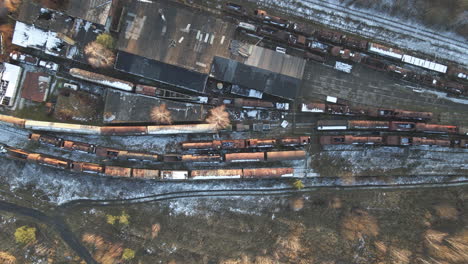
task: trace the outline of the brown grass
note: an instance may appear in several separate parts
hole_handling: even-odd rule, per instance
[[[290,199],[290,205],[291,209],[295,211],[299,211],[299,210],[303,209],[304,205],[304,198],[302,197],[298,197]]]
[[[386,254],[387,252],[387,247],[384,242],[380,241],[376,241],[374,244],[374,245],[378,252],[382,254]]]
[[[253,263],[247,255],[243,254],[242,254],[240,258],[234,259],[229,259],[220,261],[219,264],[253,264]]]
[[[365,236],[372,237],[376,237],[379,233],[379,228],[376,219],[365,211],[360,209],[354,209],[344,217],[341,223],[342,233],[344,238],[351,241],[364,238]]]
[[[342,207],[342,202],[340,198],[336,197],[335,197],[329,201],[329,207],[333,209],[338,209]]]
[[[229,126],[230,125],[230,121],[229,114],[226,110],[225,104],[217,107],[210,110],[208,118],[206,120],[208,123],[216,125],[217,129],[223,129]]]
[[[395,247],[391,247],[390,252],[391,263],[396,264],[409,264],[412,253],[411,251],[404,249],[397,248]]]
[[[450,205],[446,204],[442,204],[434,206],[434,209],[436,213],[440,218],[450,220],[457,220],[459,214],[458,210],[454,207]]]
[[[157,224],[153,224],[151,228],[151,238],[153,239],[157,237],[161,229],[161,227],[159,223],[155,223]]]
[[[93,256],[96,261],[101,264],[111,264],[120,263],[120,258],[123,252],[122,244],[118,243],[114,244],[106,241],[100,236],[94,234],[86,233],[82,236],[82,241],[92,246],[94,250],[94,254]]]
[[[1,251],[0,254],[0,263],[3,264],[15,264],[16,262],[16,258],[12,255],[6,252]]]
[[[16,12],[21,4],[22,0],[2,0],[2,2],[4,2],[6,8],[11,12]]]
[[[88,63],[93,67],[98,68],[107,68],[112,67],[115,61],[115,54],[110,50],[106,48],[102,45],[94,41],[85,46],[84,51],[85,55],[86,55]]]
[[[429,252],[430,255],[434,258],[441,261],[447,261],[450,263],[468,263],[468,230],[464,230],[463,232],[453,235],[434,230],[427,230],[424,236],[424,243]]]
[[[12,41],[13,31],[13,26],[10,24],[2,24],[4,25],[0,25],[0,31],[3,35],[3,49],[4,53],[2,56],[0,53],[0,61],[6,61],[9,55],[9,54],[13,49],[11,41]]]
[[[273,260],[273,259],[267,256],[257,256],[255,259],[254,264],[276,264]]]
[[[172,119],[171,114],[167,108],[166,104],[161,104],[160,106],[156,106],[152,108],[150,115],[152,120],[157,123],[160,124],[172,124]]]

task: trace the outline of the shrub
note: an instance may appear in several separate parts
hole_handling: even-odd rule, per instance
[[[125,248],[122,255],[122,259],[126,260],[130,260],[134,258],[135,256],[135,251],[131,249],[127,248]]]
[[[24,244],[30,244],[35,242],[36,240],[36,228],[32,227],[24,226],[20,226],[22,227],[17,228],[14,235],[15,235],[15,239],[17,243]]]
[[[298,179],[294,181],[293,184],[292,184],[295,189],[299,190],[305,187],[302,181]]]
[[[110,34],[106,33],[101,33],[103,34],[98,35],[96,39],[96,42],[111,50],[115,48],[115,43],[114,39]]]
[[[109,215],[105,216],[107,217],[107,223],[113,225],[114,225],[116,221],[118,218],[117,216]]]
[[[223,129],[229,126],[230,124],[230,119],[229,114],[226,110],[226,109],[225,105],[221,105],[210,110],[208,118],[206,120],[208,123],[216,125],[217,129]]]
[[[130,216],[125,212],[122,212],[122,214],[119,218],[119,223],[123,225],[127,225],[129,224],[129,220]]]

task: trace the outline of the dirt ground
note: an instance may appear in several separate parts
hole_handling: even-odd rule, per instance
[[[86,207],[74,208],[67,212],[67,220],[77,235],[83,239],[96,258],[102,259],[103,252],[110,248],[117,248],[118,253],[128,247],[136,252],[135,257],[130,263],[269,263],[321,263],[429,263],[433,260],[453,259],[449,263],[466,263],[468,256],[462,249],[468,245],[466,209],[466,187],[394,190],[319,190],[299,196],[251,198],[245,197],[215,198],[205,198],[133,205],[101,207]],[[128,222],[118,220],[112,224],[108,222],[109,217],[119,217],[124,215]],[[106,258],[119,259],[121,255],[109,250]],[[457,247],[441,247],[446,243],[451,243]]]

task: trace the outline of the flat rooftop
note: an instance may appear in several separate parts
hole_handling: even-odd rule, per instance
[[[121,17],[121,28],[117,45],[119,50],[178,66],[203,73],[208,73],[214,56],[230,57],[229,46],[237,26],[216,18],[211,14],[188,7],[171,1],[132,1],[127,7],[126,13]]]
[[[87,63],[83,50],[88,43],[94,41],[98,35],[104,31],[104,26],[87,21],[79,18],[75,18],[63,13],[42,7],[34,3],[25,2],[21,6],[13,37],[13,44],[24,47],[28,47],[38,49],[48,54]]]
[[[16,94],[21,77],[22,69],[21,67],[12,64],[6,63],[2,63],[0,66],[0,105],[12,106],[13,105]]]
[[[241,53],[244,55],[232,56],[235,60],[250,66],[252,66],[295,78],[302,79],[306,62],[303,58],[296,57],[289,55],[277,52],[273,50],[245,43],[241,43],[234,40],[231,45],[231,50],[234,53]]]
[[[74,17],[78,17],[91,22],[103,25],[105,25],[110,12],[113,1],[111,0],[69,0],[64,12]]]
[[[51,81],[51,76],[45,73],[41,72],[27,72],[23,85],[22,94],[23,98],[37,102],[43,102],[46,100]]]
[[[118,70],[153,80],[164,83],[176,86],[180,88],[200,93],[204,93],[205,86],[208,76],[208,75],[193,71],[177,66],[150,59],[125,52],[119,51],[116,59],[115,68]]]
[[[181,122],[196,122],[203,121],[207,114],[209,107],[202,105],[179,102],[129,93],[108,89],[105,100],[104,115],[104,123],[151,123],[151,110],[155,107],[166,104],[167,109],[171,114],[172,119],[174,123]]]
[[[243,88],[247,88],[255,90],[275,96],[291,100],[291,99],[295,99],[298,94],[302,80],[297,78],[248,65],[234,60],[219,57],[215,57],[212,65],[212,69],[210,75],[215,79],[237,85]]]

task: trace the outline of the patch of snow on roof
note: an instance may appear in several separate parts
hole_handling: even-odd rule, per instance
[[[35,27],[32,25],[28,25],[17,21],[15,27],[12,43],[19,46],[24,47],[40,48],[44,47],[48,39],[43,36],[48,34],[44,31]]]

